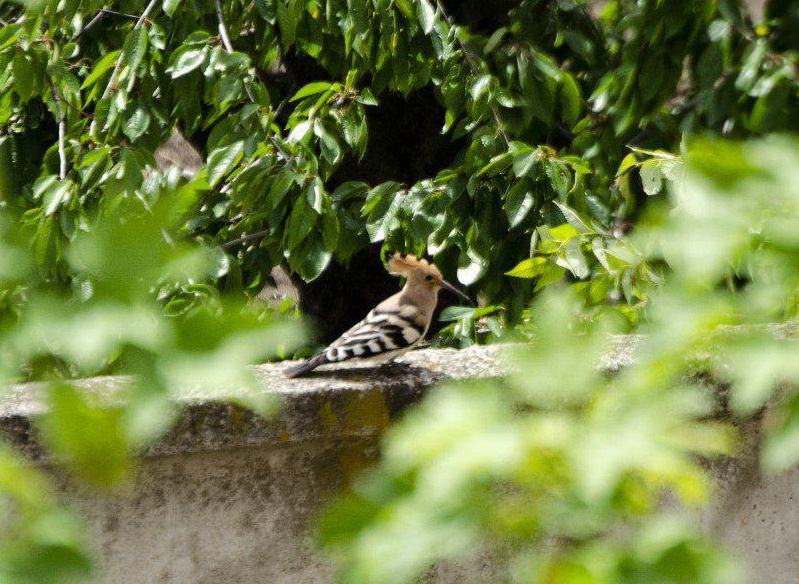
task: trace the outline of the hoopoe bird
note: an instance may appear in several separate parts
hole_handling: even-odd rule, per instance
[[[395,253],[388,262],[390,274],[406,277],[406,282],[401,291],[383,301],[368,313],[365,318],[344,333],[325,349],[303,363],[286,369],[283,373],[289,377],[299,377],[322,365],[356,359],[375,364],[387,363],[411,349],[422,341],[429,327],[438,299],[438,293],[443,288],[473,302],[466,294],[444,280],[438,268],[424,259],[418,259],[414,256]]]

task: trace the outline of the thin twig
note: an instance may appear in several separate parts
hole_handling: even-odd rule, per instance
[[[441,0],[435,0],[437,10],[442,16],[450,29],[456,42],[464,55],[466,62],[473,74],[478,75],[480,72],[475,63],[476,57],[466,46],[457,35],[457,31],[453,31],[456,25],[454,21],[445,8]],[[510,141],[498,111],[495,105],[489,102],[488,105],[493,117],[499,133],[509,147]]]
[[[122,65],[124,53],[120,53],[119,57],[118,57],[108,83],[101,97],[102,98],[106,97],[111,91],[116,84],[118,75]],[[148,19],[149,15],[159,2],[159,0],[151,0],[135,24],[133,30],[137,29]]]
[[[233,53],[234,49],[225,24],[224,17],[220,0],[215,0],[215,8],[218,21],[218,29],[223,45],[228,53]],[[229,251],[241,245],[261,239],[269,234],[269,230],[264,230],[243,236],[220,245],[224,251]],[[271,136],[270,141],[275,148],[285,161],[291,161],[288,156]],[[249,87],[245,83],[245,90],[250,101],[254,103],[257,102]],[[247,168],[254,165],[257,161],[252,161]]]
[[[215,6],[218,23],[218,28],[223,45],[228,53],[232,53],[235,50],[230,40],[227,28],[225,24],[224,17],[220,0],[215,0]],[[289,164],[293,164],[293,158],[288,155],[273,136],[269,136],[268,139],[280,156]],[[250,87],[245,83],[244,87],[250,102],[258,104]]]
[[[230,40],[224,20],[222,8],[220,0],[215,0],[215,6],[218,22],[218,28],[224,47],[229,54],[235,51]]]
[[[223,250],[227,251],[236,247],[250,242],[256,240],[261,239],[269,234],[269,230],[263,230],[244,236],[240,237],[236,239],[225,243],[221,246]]]
[[[124,53],[120,52],[108,82],[101,96],[101,100],[106,97],[116,85],[123,61]],[[160,2],[160,0],[151,0],[135,24],[133,30],[138,29],[144,22],[148,20],[150,14]],[[96,130],[96,119],[90,126],[90,135],[94,135]]]
[[[76,40],[106,16],[105,10],[100,10],[72,39],[73,41]]]
[[[215,6],[218,22],[218,28],[223,45],[227,53],[233,53],[235,50],[230,39],[227,28],[225,23],[220,0],[215,0]],[[251,102],[256,103],[256,99],[252,92],[251,88],[245,84],[245,90]]]
[[[130,19],[137,20],[141,17],[140,16],[133,14],[116,11],[109,9],[101,9],[101,12]],[[145,18],[146,21],[149,21],[149,18]]]
[[[103,8],[73,37],[73,41],[79,38],[107,15],[111,15],[137,20],[141,17],[134,14],[123,13],[106,8]]]
[[[274,110],[273,114],[272,119],[275,120],[279,117],[285,107],[289,102],[290,98],[290,94],[293,90],[293,84],[289,89],[289,94],[279,103],[277,108]]]
[[[64,111],[60,94],[55,84],[51,81],[50,84],[56,106],[58,121],[58,142],[59,164],[59,177],[61,181],[65,180],[67,171],[67,162],[65,148],[66,124]]]

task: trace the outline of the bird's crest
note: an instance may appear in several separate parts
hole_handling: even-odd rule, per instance
[[[420,259],[413,255],[405,255],[400,253],[396,253],[388,260],[389,272],[395,275],[403,275],[415,269],[420,268],[434,275],[438,278],[442,278],[442,274],[436,266],[425,259]]]

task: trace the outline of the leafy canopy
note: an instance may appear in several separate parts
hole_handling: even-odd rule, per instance
[[[771,0],[762,23],[754,23],[736,0],[610,0],[601,9],[580,0],[531,0],[500,2],[490,18],[480,17],[478,0],[463,3],[422,0],[121,0],[34,0],[24,6],[0,2],[0,372],[5,380],[50,378],[40,430],[50,450],[84,478],[100,484],[117,485],[129,476],[128,455],[163,433],[176,413],[169,394],[186,383],[266,412],[258,391],[231,392],[247,379],[242,365],[287,351],[295,327],[242,298],[260,290],[271,267],[283,261],[302,278],[313,281],[332,261],[344,263],[369,244],[433,256],[445,272],[487,299],[482,308],[450,310],[448,332],[464,345],[478,338],[507,338],[504,323],[519,322],[537,344],[526,352],[525,376],[497,385],[443,390],[390,434],[383,465],[326,528],[327,540],[342,552],[345,581],[410,582],[433,561],[456,556],[497,540],[514,543],[507,562],[513,581],[730,581],[723,556],[691,527],[691,507],[705,497],[708,479],[694,457],[729,450],[729,430],[702,419],[712,410],[704,390],[684,381],[685,363],[719,326],[768,322],[796,314],[795,143],[694,141],[684,158],[683,141],[700,133],[741,139],[797,127],[797,9],[789,1]],[[43,477],[2,448],[0,482],[7,525],[0,543],[0,575],[14,583],[56,581],[91,570],[78,523],[56,505]],[[359,165],[385,136],[370,132],[370,118],[388,97],[431,91],[452,159],[424,178],[361,180]],[[747,415],[767,402],[777,381],[794,379],[793,346],[750,330],[716,341],[730,359],[701,364],[732,383],[734,411]],[[590,367],[609,333],[642,323],[653,347],[637,365],[609,380]],[[763,458],[768,469],[781,470],[796,461],[797,399],[785,391]],[[192,178],[156,162],[156,149],[177,127],[204,151],[202,167]],[[64,379],[110,371],[136,374],[119,404],[77,389]],[[663,516],[658,502],[668,491],[687,507],[685,517]],[[677,213],[640,215],[645,201],[676,206]],[[237,248],[224,252],[219,245],[255,233]]]

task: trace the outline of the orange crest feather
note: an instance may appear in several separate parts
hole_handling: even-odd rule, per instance
[[[397,275],[402,275],[415,269],[420,268],[434,275],[439,279],[443,276],[437,267],[423,258],[420,259],[413,255],[405,255],[397,252],[389,259],[388,264],[390,273]]]

